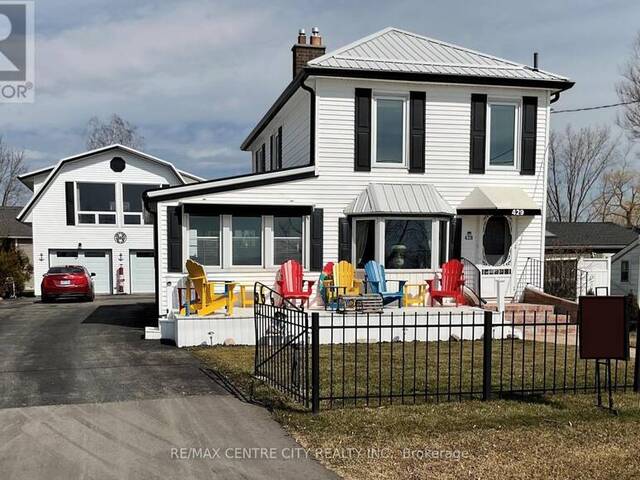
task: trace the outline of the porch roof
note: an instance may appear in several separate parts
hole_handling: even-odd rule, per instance
[[[403,184],[371,183],[360,194],[343,212],[347,215],[386,215],[390,214],[401,215],[442,215],[451,216],[455,215],[455,209],[444,199],[433,185],[427,184]]]
[[[457,209],[457,214],[500,214],[515,215],[514,210],[518,211],[516,215],[537,215],[541,214],[541,209],[529,196],[524,190],[518,187],[484,186],[474,188],[471,192],[461,203]]]

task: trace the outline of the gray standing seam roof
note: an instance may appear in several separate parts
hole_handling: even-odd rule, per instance
[[[308,66],[324,68],[423,73],[489,77],[532,80],[570,81],[568,78],[521,64],[413,33],[391,27],[385,29],[308,62]]]
[[[348,215],[414,214],[419,215],[455,215],[455,209],[444,199],[433,185],[427,184],[381,184],[371,183],[343,212]]]

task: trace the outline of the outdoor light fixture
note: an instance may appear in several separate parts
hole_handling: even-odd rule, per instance
[[[120,253],[118,258],[120,262],[122,262],[124,258],[122,253]]]
[[[39,256],[39,261],[43,262],[44,260],[44,258],[43,253],[40,253]]]
[[[82,247],[82,243],[80,242],[79,241],[77,249],[80,250]]]

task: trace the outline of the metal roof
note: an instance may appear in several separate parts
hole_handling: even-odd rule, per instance
[[[455,209],[444,199],[433,185],[427,184],[378,184],[372,183],[343,211],[348,215],[384,215],[388,214],[417,215],[455,215]]]
[[[521,64],[413,33],[389,27],[308,62],[308,66],[331,69],[345,69],[432,74],[488,77],[531,80],[569,81],[568,78]]]
[[[30,224],[26,224],[15,219],[23,207],[15,207],[13,206],[9,207],[5,206],[0,208],[0,238],[32,238],[32,228]]]

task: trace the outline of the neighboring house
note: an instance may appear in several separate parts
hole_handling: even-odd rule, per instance
[[[552,278],[563,275],[576,277],[578,295],[585,294],[590,290],[595,294],[605,290],[595,290],[605,286],[607,291],[617,291],[616,279],[612,274],[612,258],[628,245],[638,239],[638,233],[633,230],[611,222],[547,222],[545,274],[546,286],[552,282]]]
[[[184,279],[186,258],[194,258],[205,266],[209,278],[272,284],[279,264],[290,257],[301,261],[307,271],[319,272],[325,262],[348,259],[360,269],[372,258],[387,266],[388,278],[421,281],[431,276],[447,258],[464,256],[482,273],[482,296],[495,297],[495,280],[504,280],[508,295],[513,295],[515,283],[529,257],[543,260],[546,192],[546,162],[550,104],[574,84],[562,76],[394,28],[388,28],[327,54],[316,31],[308,45],[302,33],[293,49],[293,79],[240,146],[252,153],[253,173],[149,192],[145,196],[158,221],[159,268],[158,273],[160,317],[175,307],[176,289]]]
[[[640,292],[640,238],[636,232],[634,240],[612,257],[611,262],[611,292],[615,295],[621,295],[632,294],[638,296]]]
[[[23,252],[27,257],[33,266],[32,226],[16,220],[16,217],[22,209],[22,207],[0,207],[0,248],[15,248]],[[25,285],[25,292],[33,292],[34,288],[33,275],[30,280]]]
[[[22,175],[19,179],[34,192],[32,198],[17,216],[18,220],[32,224],[35,290],[36,295],[40,294],[40,278],[53,265],[81,264],[94,273],[96,293],[150,293],[155,291],[154,272],[154,259],[153,216],[145,211],[142,199],[144,191],[168,186],[180,186],[202,179],[177,170],[172,164],[130,148],[118,145],[113,145],[60,160],[55,166]]]

